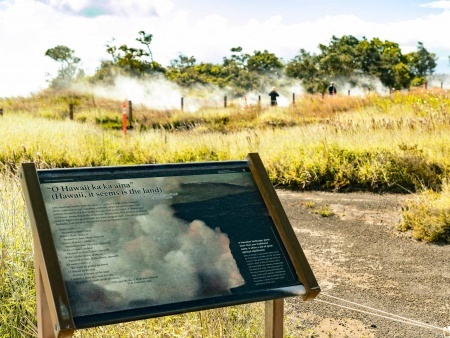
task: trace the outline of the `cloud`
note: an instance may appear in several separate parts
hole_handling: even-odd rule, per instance
[[[146,1],[132,0],[38,0],[41,2],[60,11],[64,12],[92,17],[103,15],[132,16],[153,16],[160,17],[166,15],[173,7],[173,2],[166,0],[150,0]]]
[[[450,1],[446,0],[442,0],[438,1],[433,1],[425,4],[421,4],[420,7],[434,8],[441,9],[450,9]]]

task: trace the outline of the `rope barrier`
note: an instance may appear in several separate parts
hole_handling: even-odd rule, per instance
[[[325,296],[337,300],[356,306],[370,310],[371,311],[367,311],[344,305],[339,304],[324,300],[315,298],[315,301],[339,307],[353,311],[374,316],[409,325],[428,329],[437,330],[443,332],[444,337],[450,337],[450,327],[440,327],[426,323],[404,317],[397,315],[381,310],[354,302],[350,301],[334,296],[321,292],[319,296]]]

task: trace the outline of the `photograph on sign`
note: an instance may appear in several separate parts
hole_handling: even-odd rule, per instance
[[[286,295],[302,292],[301,284],[291,263],[246,162],[237,162],[230,166],[198,166],[193,170],[184,170],[176,165],[167,167],[150,166],[122,167],[111,170],[103,169],[43,170],[38,172],[41,189],[61,270],[74,319],[79,318],[78,323],[88,326],[92,316],[104,315],[119,318],[139,309],[156,316],[167,305],[188,310],[203,305],[254,300],[272,290],[285,290]]]

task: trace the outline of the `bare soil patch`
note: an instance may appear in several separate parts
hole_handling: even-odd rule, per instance
[[[286,322],[293,323],[298,331],[314,328],[315,337],[444,337],[443,330],[420,327],[421,322],[441,329],[450,325],[450,245],[429,244],[416,241],[407,233],[397,232],[396,227],[401,219],[401,205],[410,195],[359,193],[297,192],[276,190],[322,290],[316,301],[304,302],[296,298],[290,298],[285,301]],[[416,325],[404,323],[402,318],[392,316],[394,315],[417,321]],[[373,309],[381,310],[378,317],[364,312],[373,313]],[[324,218],[324,210],[332,212]]]

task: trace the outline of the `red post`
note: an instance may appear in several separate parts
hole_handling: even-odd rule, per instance
[[[126,134],[127,130],[127,119],[126,102],[123,102],[122,109],[122,117],[123,129],[123,133]]]

